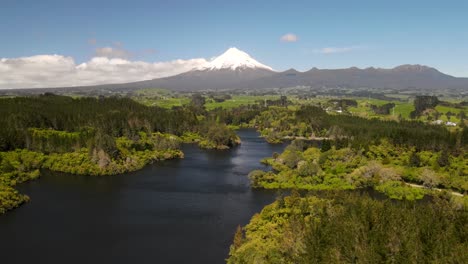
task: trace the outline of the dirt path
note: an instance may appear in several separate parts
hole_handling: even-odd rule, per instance
[[[427,188],[422,185],[407,183],[405,184],[409,184],[407,185],[417,188]],[[464,195],[460,193],[452,191],[451,190],[451,194],[456,196],[463,197]],[[434,188],[431,190],[444,191],[442,190],[444,189]]]

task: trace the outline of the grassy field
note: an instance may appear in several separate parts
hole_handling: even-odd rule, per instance
[[[165,108],[171,108],[175,106],[180,106],[185,105],[190,103],[190,94],[183,95],[172,92],[167,90],[154,88],[152,89],[146,89],[138,90],[132,98],[141,103],[150,106],[157,106]],[[281,97],[278,95],[255,96],[243,95],[233,95],[231,99],[228,99],[222,102],[216,102],[211,98],[205,96],[206,102],[205,106],[207,110],[211,110],[219,107],[229,109],[244,105],[254,104],[258,101],[272,100],[276,100]]]
[[[280,98],[280,96],[274,95],[259,96],[239,95],[235,95],[230,99],[226,100],[223,102],[216,102],[213,100],[209,98],[207,98],[207,102],[206,102],[205,106],[207,110],[211,110],[220,107],[227,109],[229,109],[237,107],[243,105],[255,104],[258,101],[272,100],[276,100]]]
[[[150,102],[152,106],[157,106],[165,108],[171,108],[174,106],[182,106],[187,104],[190,103],[190,99],[186,97],[175,98],[171,97],[172,98],[167,98],[156,100],[152,100],[148,101]]]
[[[401,115],[402,118],[406,119],[410,117],[410,113],[414,110],[413,102],[397,101],[389,101],[377,99],[372,99],[354,98],[358,103],[358,107],[349,107],[349,111],[353,114],[365,117],[372,117],[387,118],[392,119]],[[374,113],[370,107],[371,105],[375,105],[380,106],[388,103],[394,103],[395,105],[394,109],[392,110],[390,115],[379,115]]]
[[[394,98],[396,100],[384,100],[371,98],[353,97],[347,99],[355,99],[358,103],[358,107],[349,107],[348,110],[354,115],[361,116],[367,118],[377,118],[395,120],[400,116],[404,119],[409,119],[411,111],[415,111],[411,96],[399,94],[389,94],[386,96]],[[171,108],[175,106],[182,106],[190,103],[191,94],[178,94],[174,92],[162,89],[144,89],[136,92],[133,98],[143,104],[150,106],[157,106],[165,108]],[[244,105],[255,104],[262,101],[271,100],[278,100],[281,95],[265,95],[261,96],[247,95],[232,95],[232,98],[221,102],[217,102],[211,98],[205,95],[206,101],[205,106],[208,111],[220,107],[226,109],[230,109]],[[288,99],[294,103],[288,107],[293,110],[305,104],[309,104],[318,105],[318,104],[327,105],[328,101],[332,99],[344,99],[336,97],[321,97],[305,99],[300,99],[295,96],[288,96]],[[435,110],[440,113],[438,120],[449,121],[445,113],[450,112],[454,114],[449,120],[458,124],[460,120],[456,115],[463,111],[468,114],[468,107],[460,108],[442,106],[438,105]],[[371,105],[381,106],[388,103],[394,103],[395,107],[391,111],[390,115],[382,115],[376,114],[371,110]],[[429,121],[427,117],[423,115],[417,119],[423,121]],[[431,114],[433,119],[434,114],[433,111]]]
[[[157,106],[165,108],[171,108],[174,106],[181,106],[190,102],[189,98],[185,96],[179,95],[174,92],[165,89],[153,88],[143,89],[136,91],[132,98],[142,104],[150,106]]]
[[[149,96],[154,95],[152,96],[159,95],[163,95],[167,96],[172,94],[173,92],[170,91],[165,89],[159,88],[150,88],[146,89],[141,89],[136,91],[137,96],[138,95]]]
[[[353,114],[364,117],[372,117],[385,118],[392,119],[401,115],[402,118],[406,119],[410,119],[410,113],[415,110],[414,106],[412,101],[388,101],[376,99],[370,99],[354,98],[358,103],[358,107],[350,107],[349,111]],[[468,107],[458,108],[438,105],[434,110],[440,113],[438,120],[439,119],[445,121],[450,121],[454,122],[458,124],[461,121],[457,115],[462,111],[468,114]],[[370,105],[375,105],[379,106],[390,102],[395,104],[395,108],[392,110],[390,115],[380,115],[376,114],[371,110]],[[427,116],[422,116],[417,119],[423,121],[428,121]],[[449,120],[445,113],[450,112],[454,114]],[[431,115],[434,116],[433,112]]]
[[[440,106],[436,106],[435,110],[442,114],[440,115],[439,120],[455,122],[456,123],[460,122],[458,115],[461,111],[464,111],[466,115],[467,113],[468,115],[468,107],[460,108],[450,107],[446,106],[442,106],[438,105]],[[445,114],[449,112],[456,115],[452,115],[449,121],[448,118]]]
[[[205,106],[207,110],[211,110],[220,107],[226,109],[231,109],[243,105],[255,104],[259,100],[278,99],[280,96],[233,96],[232,99],[225,100],[224,102],[216,102],[212,99],[208,98],[207,97]],[[168,97],[166,98],[153,98],[135,99],[138,101],[146,105],[153,106],[157,106],[165,108],[171,108],[174,106],[180,106],[185,105],[190,103],[190,97]]]
[[[412,95],[402,94],[384,94],[388,97],[404,100],[408,100],[411,96]]]

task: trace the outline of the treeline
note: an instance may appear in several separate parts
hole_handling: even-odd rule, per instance
[[[263,111],[269,108],[259,104],[254,104],[252,105],[243,105],[235,108],[227,109],[219,107],[207,112],[207,118],[210,120],[236,126],[247,126],[254,119]]]
[[[87,128],[91,128],[95,130],[96,135],[105,135],[113,137],[124,137],[133,138],[143,131],[148,133],[159,132],[181,135],[185,132],[196,130],[198,121],[194,113],[182,108],[170,110],[154,107],[147,107],[127,98],[73,98],[48,94],[35,97],[21,97],[9,98],[0,100],[0,116],[0,151],[6,151],[21,148],[27,148],[32,141],[30,128],[39,128],[70,132],[79,132]]]
[[[26,135],[26,148],[31,150],[40,152],[48,154],[51,153],[62,153],[75,151],[87,146],[95,137],[96,131],[92,128],[82,128],[78,131],[74,132],[70,132],[60,131],[50,129],[28,128]]]
[[[388,139],[394,144],[400,146],[413,146],[420,150],[433,150],[438,151],[444,149],[450,149],[454,151],[468,144],[468,138],[462,138],[463,133],[453,133],[443,127],[426,124],[421,122],[407,121],[403,120],[399,122],[393,121],[387,121],[376,119],[367,119],[359,117],[351,116],[336,115],[329,118],[329,129],[334,128],[339,128],[331,131],[333,132],[328,135],[337,138],[341,138],[344,144],[348,143],[355,147],[365,147],[371,144],[376,144],[382,139]]]
[[[371,110],[376,114],[385,115],[389,115],[391,110],[395,107],[395,104],[393,103],[388,103],[380,106],[374,105],[370,105]]]
[[[431,125],[422,122],[401,120],[400,122],[375,119],[369,119],[348,115],[337,115],[327,114],[324,110],[319,107],[313,106],[303,106],[295,111],[282,108],[271,108],[263,112],[255,119],[254,123],[268,140],[270,137],[274,139],[282,138],[288,136],[315,137],[327,137],[333,139],[333,143],[338,147],[343,146],[350,146],[357,149],[366,148],[371,145],[377,144],[383,139],[387,139],[393,144],[400,146],[413,146],[418,150],[432,150],[437,151],[449,149],[455,152],[460,150],[468,145],[468,132],[466,127],[455,132],[450,131],[444,127]]]
[[[328,101],[328,104],[335,105],[333,106],[338,107],[342,109],[342,110],[346,110],[349,107],[357,107],[358,105],[357,101],[356,100],[348,99],[333,99]]]

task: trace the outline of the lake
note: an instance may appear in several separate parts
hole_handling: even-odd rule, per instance
[[[237,225],[246,225],[253,215],[275,199],[275,191],[250,190],[247,174],[254,169],[265,169],[260,160],[284,149],[285,144],[272,145],[267,143],[255,130],[243,129],[238,132],[243,144],[233,149],[224,151],[202,150],[194,145],[183,145],[184,159],[159,162],[148,166],[141,170],[123,175],[98,177],[69,175],[44,171],[38,180],[21,184],[18,189],[32,198],[30,202],[0,217],[0,258],[2,263],[184,263],[224,263]]]

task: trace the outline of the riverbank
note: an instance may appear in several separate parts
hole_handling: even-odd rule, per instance
[[[276,191],[252,190],[246,176],[251,170],[267,168],[258,161],[275,152],[281,152],[286,145],[270,145],[253,129],[242,129],[237,132],[243,143],[227,151],[204,150],[193,144],[181,144],[184,159],[165,160],[146,166],[140,170],[109,177],[92,177],[45,171],[39,180],[26,182],[16,186],[19,191],[30,196],[32,201],[0,217],[0,246],[2,250],[2,260],[6,263],[27,263],[47,256],[47,263],[92,263],[97,262],[123,264],[132,262],[137,255],[140,262],[152,262],[156,259],[162,263],[185,263],[189,258],[192,263],[223,263],[228,255],[229,247],[237,224],[245,225],[254,214],[260,212],[264,206],[273,202],[276,196]],[[19,254],[24,248],[28,248],[28,254]],[[87,254],[76,254],[77,247]],[[199,248],[209,248],[209,254]]]
[[[184,155],[182,151],[174,149],[146,151],[135,151],[126,154],[125,158],[116,160],[105,156],[105,154],[97,154],[98,159],[93,161],[93,156],[89,156],[87,148],[79,150],[81,151],[61,154],[56,153],[48,155],[42,153],[26,150],[18,150],[11,152],[0,152],[0,159],[2,163],[3,169],[0,175],[0,215],[8,211],[13,209],[30,200],[28,196],[21,194],[13,188],[17,185],[32,180],[34,180],[40,177],[40,170],[45,169],[52,171],[67,173],[78,175],[97,176],[115,175],[125,173],[142,169],[145,166],[156,161],[160,161],[179,158],[183,158]]]
[[[467,169],[465,160],[463,155],[446,157],[447,154],[428,151],[421,151],[417,154],[409,147],[393,146],[384,141],[378,145],[370,145],[367,150],[347,147],[336,148],[324,145],[319,146],[303,141],[293,141],[282,154],[276,153],[270,158],[262,159],[263,164],[272,165],[273,171],[252,171],[249,175],[252,187],[268,189],[327,190],[346,190],[366,188],[371,187],[393,199],[402,200],[416,200],[421,199],[426,195],[432,195],[436,192],[446,192],[462,199],[454,199],[454,203],[461,205],[468,205],[468,201],[464,197],[463,192],[466,192],[466,181],[463,176],[463,171]],[[451,172],[459,172],[459,176]]]

